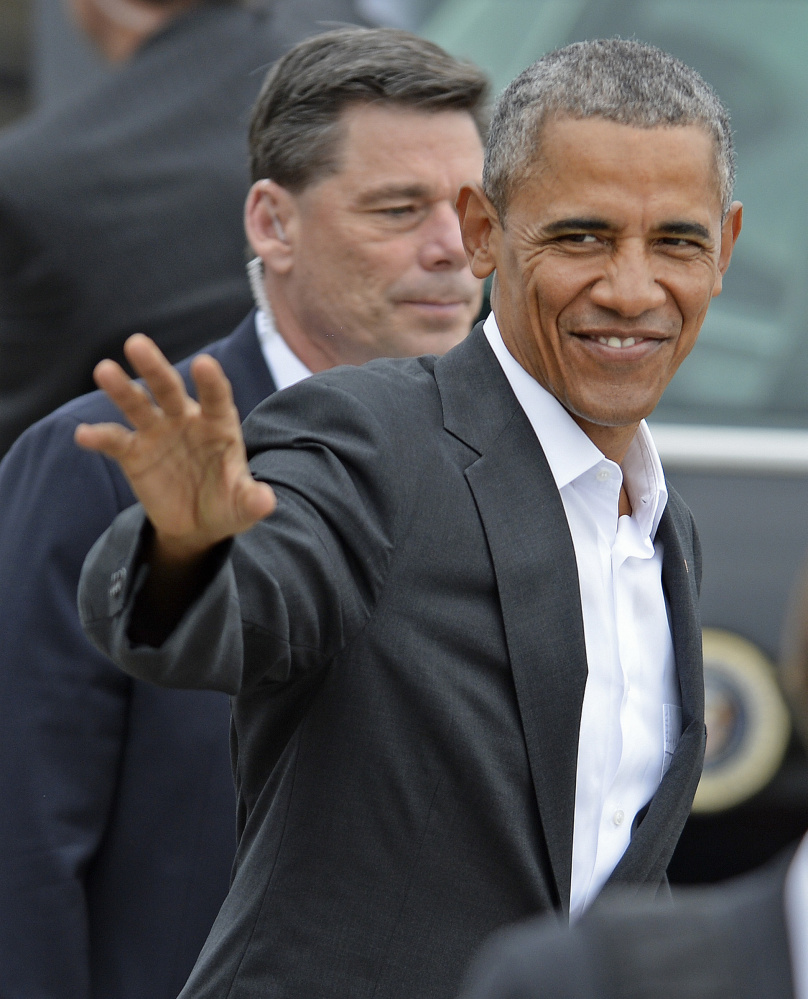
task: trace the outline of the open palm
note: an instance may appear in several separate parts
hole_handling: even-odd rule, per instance
[[[198,403],[187,394],[181,377],[149,338],[137,333],[125,345],[126,356],[149,390],[133,380],[113,360],[102,361],[95,369],[95,380],[127,418],[133,430],[114,423],[78,426],[74,439],[82,446],[103,453],[118,462],[146,511],[165,555],[179,559],[193,558],[227,537],[243,532],[275,509],[275,498],[270,486],[253,481],[248,467],[238,413],[233,402],[231,386],[218,363],[211,356],[199,355],[190,367],[198,393]]]

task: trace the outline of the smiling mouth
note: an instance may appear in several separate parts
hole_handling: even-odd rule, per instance
[[[621,339],[615,336],[601,336],[593,338],[599,343],[609,347],[621,349],[635,346],[642,338],[629,337]]]
[[[669,338],[664,333],[653,331],[646,331],[645,333],[639,332],[635,334],[622,336],[615,333],[598,334],[594,332],[574,334],[581,340],[617,351],[628,351],[632,348],[647,349],[658,347]]]

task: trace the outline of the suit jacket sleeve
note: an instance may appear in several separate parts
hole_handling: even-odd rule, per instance
[[[90,995],[88,915],[84,884],[89,862],[97,849],[105,827],[116,782],[120,746],[126,723],[127,689],[132,683],[86,642],[75,611],[76,585],[84,553],[122,505],[105,461],[72,445],[73,419],[61,419],[31,428],[0,465],[0,733],[0,794],[5,804],[0,821],[0,855],[3,859],[0,916],[0,958],[4,997],[26,999],[34,995],[58,995],[77,999]],[[81,519],[75,516],[75,496],[87,496]]]
[[[322,670],[364,624],[383,585],[393,541],[396,511],[407,492],[393,473],[389,435],[375,415],[347,391],[331,387],[327,378],[314,378],[267,400],[249,418],[244,428],[254,476],[271,483],[278,496],[277,512],[222,550],[221,563],[210,584],[159,649],[130,643],[128,632],[136,595],[147,569],[139,563],[142,535],[150,529],[140,506],[124,512],[97,543],[85,562],[79,593],[79,610],[86,631],[93,641],[128,673],[169,687],[217,689],[235,695],[263,681],[286,681],[295,673]],[[300,412],[306,412],[306,429],[301,431]]]

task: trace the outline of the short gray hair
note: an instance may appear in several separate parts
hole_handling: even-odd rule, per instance
[[[485,142],[490,112],[488,77],[472,63],[454,58],[435,44],[404,31],[387,28],[340,28],[305,39],[284,55],[269,72],[253,109],[249,137],[252,181],[268,178],[296,193],[339,168],[341,117],[346,108],[369,102],[387,104],[426,112],[453,111],[468,112]]]
[[[638,41],[613,38],[575,43],[547,54],[521,73],[504,91],[494,107],[485,157],[483,176],[483,189],[503,222],[513,189],[525,176],[539,152],[543,125],[551,118],[568,117],[580,119],[594,117],[637,127],[700,125],[714,138],[719,189],[724,217],[730,208],[735,176],[735,158],[728,112],[715,93],[696,71],[662,50]]]

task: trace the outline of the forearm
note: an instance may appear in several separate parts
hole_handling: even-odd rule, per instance
[[[135,599],[127,634],[132,644],[159,648],[175,628],[186,612],[205,590],[221,566],[222,558],[229,545],[224,542],[201,551],[187,550],[158,535],[151,526],[147,524],[142,543],[142,558],[147,570],[143,584]]]
[[[229,557],[230,542],[221,543],[215,551],[215,565],[197,576],[198,595],[188,603],[188,592],[173,606],[173,615],[158,607],[156,619],[151,616],[154,611],[147,598],[138,608],[138,628],[131,627],[135,609],[151,572],[143,557],[152,531],[139,505],[122,512],[92,548],[84,564],[79,587],[79,612],[84,630],[96,647],[130,675],[163,686],[190,689],[211,689],[236,694],[241,681],[242,647],[238,594]],[[164,636],[156,632],[167,629],[170,616],[180,616]]]

